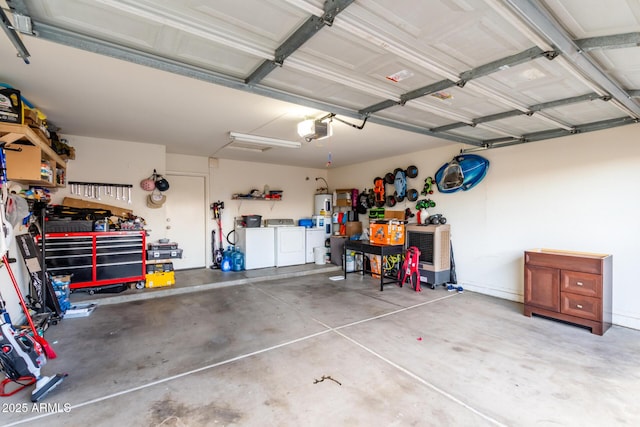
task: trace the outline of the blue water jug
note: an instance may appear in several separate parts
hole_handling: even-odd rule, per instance
[[[223,253],[223,257],[221,265],[221,270],[226,272],[227,271],[231,271],[233,263],[233,248],[229,245],[226,250]]]
[[[233,261],[232,267],[233,271],[240,271],[244,270],[244,255],[240,249],[238,248],[237,247],[233,253],[232,259]]]
[[[225,253],[225,255],[223,257],[221,265],[221,270],[225,272],[230,271],[232,268],[232,260],[231,256]]]

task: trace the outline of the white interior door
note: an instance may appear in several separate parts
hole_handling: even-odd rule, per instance
[[[165,236],[172,242],[176,242],[183,251],[182,259],[173,259],[174,269],[202,268],[206,266],[206,216],[207,210],[205,180],[205,176],[194,176],[166,174],[166,178],[170,184],[170,189],[164,194],[167,196],[165,204],[166,210],[166,229]]]

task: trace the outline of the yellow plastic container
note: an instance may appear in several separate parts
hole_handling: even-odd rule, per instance
[[[167,272],[157,272],[149,274],[146,274],[146,288],[152,288],[168,286],[175,284],[175,275],[174,271],[169,271]]]

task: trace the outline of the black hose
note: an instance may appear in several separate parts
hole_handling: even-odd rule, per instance
[[[229,239],[229,236],[233,233],[235,233],[235,229],[234,229],[227,233],[226,238],[227,242],[231,245],[235,246],[235,245],[237,241],[237,235],[235,238],[233,242]]]

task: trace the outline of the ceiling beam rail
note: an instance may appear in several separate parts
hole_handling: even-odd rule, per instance
[[[515,27],[519,29],[519,19],[523,21],[552,44],[557,51],[570,63],[576,74],[582,75],[599,86],[612,96],[612,97],[626,113],[635,118],[640,118],[640,105],[634,100],[589,57],[577,45],[555,19],[535,0],[504,0],[514,15],[512,15],[513,21],[518,21],[518,23],[513,22]]]
[[[532,105],[528,107],[529,112],[524,112],[520,110],[513,110],[485,116],[474,119],[472,125],[462,122],[458,122],[434,128],[432,128],[432,131],[437,132],[446,132],[458,128],[469,126],[474,126],[477,124],[500,120],[521,115],[529,115],[547,109],[559,107],[577,103],[591,101],[599,99],[605,101],[609,100],[610,98],[593,93],[588,93],[588,94],[551,101]]]
[[[575,40],[576,45],[583,51],[586,52],[599,49],[615,49],[640,46],[640,32],[632,32],[628,33],[611,35],[587,38]]]
[[[285,60],[325,26],[331,26],[337,15],[343,10],[351,4],[354,0],[327,0],[324,5],[324,13],[322,17],[313,15],[306,20],[299,28],[284,41],[275,51],[274,60],[265,60],[245,79],[245,83],[251,85],[257,84],[276,68],[283,65]]]
[[[489,140],[485,140],[482,146],[486,148],[497,148],[544,140],[567,136],[579,133],[584,133],[612,128],[632,124],[638,123],[638,120],[630,117],[622,117],[618,118],[584,124],[576,126],[573,131],[568,131],[561,129],[547,130],[523,135],[519,138],[500,138]]]
[[[468,81],[489,75],[511,67],[543,57],[550,59],[556,58],[557,53],[552,51],[542,51],[539,47],[534,47],[524,51],[480,66],[461,73],[457,81],[453,81],[449,79],[445,79],[423,87],[415,89],[405,93],[400,96],[400,101],[388,100],[375,104],[359,110],[360,114],[370,114],[398,105],[403,105],[408,101],[429,95],[456,86],[463,87]]]
[[[543,51],[538,47],[533,47],[524,51],[480,66],[460,74],[460,81],[455,84],[462,87],[467,81],[492,74],[517,65],[534,60],[541,57],[545,57],[551,60],[557,56],[557,52],[553,51]]]
[[[6,35],[17,51],[17,56],[23,59],[26,64],[29,64],[29,60],[30,54],[20,38],[17,33],[12,23],[7,16],[2,8],[0,8],[0,25],[4,31]]]
[[[248,85],[243,80],[201,68],[122,46],[44,23],[34,21],[33,25],[35,34],[40,38],[72,47],[172,73],[218,85],[251,93],[319,110],[326,111],[356,119],[363,120],[365,116],[355,110],[310,98],[292,94],[279,90],[259,85]],[[369,117],[368,121],[374,123],[393,128],[475,146],[481,146],[482,140],[455,135],[435,134],[431,129],[380,117]]]
[[[28,11],[29,12],[24,0],[6,0],[7,5],[8,5],[11,10],[26,16],[27,15],[29,15]]]

